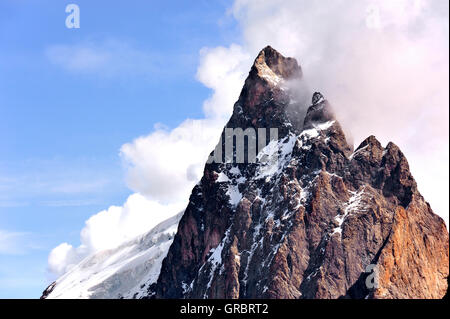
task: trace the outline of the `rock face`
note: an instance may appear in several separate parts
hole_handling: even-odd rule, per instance
[[[295,59],[286,58],[270,47],[266,47],[259,54],[254,63],[226,128],[277,128],[279,133],[259,152],[255,163],[215,162],[206,164],[201,181],[195,186],[173,242],[163,262],[159,278],[148,290],[148,297],[155,298],[441,298],[446,294],[449,268],[449,237],[443,220],[435,214],[419,192],[404,155],[396,145],[391,142],[384,148],[373,135],[363,141],[355,151],[348,142],[329,102],[317,91],[308,109],[303,97],[311,94],[302,87],[302,71]]]

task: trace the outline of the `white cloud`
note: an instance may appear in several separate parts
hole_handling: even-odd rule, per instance
[[[236,101],[245,79],[250,69],[251,64],[254,58],[240,46],[233,44],[229,47],[203,48],[200,52],[201,59],[197,74],[197,79],[207,87],[213,90],[211,97],[204,102],[203,108],[206,116],[218,118],[228,118],[231,113],[233,105]]]
[[[48,267],[52,274],[56,276],[60,276],[77,264],[86,255],[86,251],[81,247],[77,250],[71,245],[67,243],[62,243],[53,249],[50,253],[48,259]]]
[[[112,248],[149,230],[154,226],[173,215],[179,213],[184,207],[184,200],[180,203],[175,202],[165,205],[147,199],[143,196],[137,193],[129,196],[123,207],[112,206],[107,210],[102,211],[88,219],[85,227],[81,232],[81,240],[82,244],[95,251]]]
[[[121,154],[128,168],[127,179],[128,184],[131,189],[142,193],[152,199],[167,202],[178,200],[186,201],[192,188],[201,176],[204,164],[210,151],[214,148],[215,137],[219,136],[223,123],[216,120],[194,120],[188,119],[171,131],[164,129],[158,129],[148,136],[138,138],[131,143],[123,145],[121,149]]]
[[[368,28],[379,29],[379,30],[390,26],[403,26],[408,27],[409,24],[415,22],[414,20],[420,17],[424,9],[426,9],[428,1],[422,0],[407,0],[385,1],[378,1],[370,0],[367,7],[366,25]]]

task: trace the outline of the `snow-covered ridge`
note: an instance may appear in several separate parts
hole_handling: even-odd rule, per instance
[[[148,286],[157,280],[161,267],[162,261],[165,257],[172,242],[177,229],[178,223],[183,213],[179,213],[157,225],[147,233],[125,243],[116,248],[98,252],[87,257],[63,276],[59,278],[47,298],[54,299],[105,298],[138,298],[146,294]]]

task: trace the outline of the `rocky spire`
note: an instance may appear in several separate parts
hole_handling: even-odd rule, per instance
[[[270,46],[267,46],[260,51],[253,64],[240,94],[238,101],[235,103],[233,113],[226,127],[231,128],[277,128],[279,129],[279,136],[284,136],[293,130],[300,130],[306,109],[307,102],[303,101],[300,95],[309,95],[303,84],[302,71],[296,59],[289,57],[285,57]]]
[[[295,58],[285,57],[278,52],[270,46],[266,46],[265,48],[260,51],[253,64],[252,71],[256,71],[257,75],[272,84],[279,84],[281,81],[303,76],[302,75],[302,71]]]
[[[323,95],[319,92],[315,92],[313,95],[312,100],[312,105],[315,105],[320,103],[324,101],[324,99]]]
[[[327,100],[323,96],[320,92],[314,92],[312,99],[312,105],[308,109],[307,113],[304,120],[304,128],[307,129],[312,128],[316,124],[336,120],[335,114],[331,106]]]
[[[267,47],[260,51],[253,64],[240,95],[238,102],[239,105],[244,105],[250,108],[256,107],[268,101],[272,98],[277,101],[285,100],[288,98],[285,85],[286,81],[302,79],[302,71],[295,58],[285,57],[268,45]]]

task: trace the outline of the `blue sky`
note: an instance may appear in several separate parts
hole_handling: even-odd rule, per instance
[[[48,283],[47,256],[52,248],[64,241],[78,244],[80,230],[89,216],[113,204],[121,205],[132,192],[126,186],[119,150],[121,146],[139,136],[150,133],[156,123],[162,123],[170,128],[175,127],[186,118],[199,118],[202,114],[202,103],[212,92],[195,79],[199,58],[199,52],[202,47],[224,45],[239,41],[235,21],[226,14],[229,1],[76,1],[81,10],[81,29],[69,29],[65,27],[67,1],[41,0],[8,0],[0,2],[0,276],[0,298],[37,298]],[[69,65],[63,58],[65,53],[83,47],[107,56],[106,63],[96,63],[95,56],[92,65]]]

